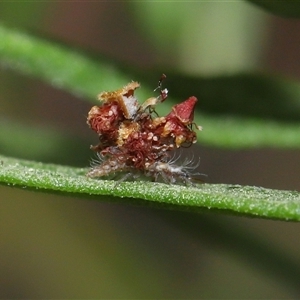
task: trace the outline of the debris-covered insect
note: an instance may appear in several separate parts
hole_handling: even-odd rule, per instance
[[[124,180],[131,176],[135,177],[140,174],[150,177],[155,181],[162,179],[167,183],[173,183],[178,182],[190,183],[191,179],[192,169],[191,162],[176,165],[176,160],[170,158],[171,151],[183,147],[189,146],[196,142],[196,135],[194,128],[201,130],[202,128],[194,123],[194,110],[197,98],[193,96],[182,102],[172,107],[171,112],[163,117],[159,117],[155,111],[155,106],[159,103],[163,102],[168,97],[168,89],[162,89],[162,81],[167,77],[163,74],[159,81],[158,86],[155,90],[159,89],[161,94],[157,97],[152,97],[146,100],[143,104],[139,104],[134,94],[135,90],[141,85],[133,81],[122,88],[112,92],[103,92],[99,94],[98,99],[102,102],[100,106],[93,106],[88,114],[87,123],[99,136],[99,144],[91,147],[97,154],[99,161],[93,165],[87,176],[90,177],[100,177],[123,173],[124,177],[120,180]]]

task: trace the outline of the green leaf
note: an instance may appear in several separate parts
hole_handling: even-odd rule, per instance
[[[300,16],[300,2],[296,0],[247,0],[253,3],[270,12],[280,16],[286,17],[299,18]]]
[[[30,75],[43,80],[58,88],[72,92],[74,95],[92,98],[96,98],[96,96],[102,88],[111,89],[118,88],[120,84],[125,85],[129,79],[111,63],[90,60],[75,50],[67,47],[50,42],[0,26],[0,61],[3,67],[10,68],[27,75]]]
[[[116,202],[123,202],[148,206],[165,208],[188,211],[198,211],[205,208],[242,214],[253,216],[299,221],[300,219],[300,193],[295,191],[282,191],[267,189],[258,187],[218,184],[201,184],[196,186],[188,187],[180,185],[167,185],[162,183],[158,183],[139,181],[118,183],[112,180],[100,180],[87,178],[85,174],[88,170],[49,164],[44,164],[32,161],[18,160],[0,156],[1,163],[0,174],[0,183],[6,185],[45,192],[58,193],[69,195],[83,196],[85,198],[98,199],[103,201]]]
[[[196,123],[203,125],[204,128],[202,132],[198,134],[198,139],[200,143],[226,148],[254,148],[263,147],[292,148],[299,148],[300,144],[300,125],[296,123],[279,123],[271,120],[251,119],[246,119],[229,116],[213,117],[208,117],[204,115],[198,119],[198,114],[196,118]]]

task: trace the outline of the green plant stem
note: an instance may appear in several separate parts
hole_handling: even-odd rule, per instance
[[[295,191],[284,191],[274,190],[257,187],[220,184],[200,184],[196,186],[187,187],[180,185],[168,185],[161,183],[157,183],[140,181],[119,183],[112,180],[100,180],[87,178],[85,174],[87,170],[69,167],[13,159],[0,156],[2,164],[0,171],[0,182],[1,184],[53,193],[61,193],[67,195],[77,195],[92,199],[96,197],[100,200],[115,202],[116,200],[120,202],[133,203],[139,202],[145,206],[157,206],[186,211],[198,211],[204,209],[203,208],[260,217],[299,221],[300,219],[300,193]]]

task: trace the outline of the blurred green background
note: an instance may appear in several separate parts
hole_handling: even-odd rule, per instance
[[[269,261],[266,267],[259,252],[244,249],[235,238],[223,240],[221,232],[239,227],[243,236],[253,238],[253,243],[263,240],[266,250],[277,251],[284,261],[299,262],[299,224],[237,217],[214,214],[193,215],[75,199],[0,187],[0,298],[97,298],[101,299],[122,298],[126,299],[205,298],[296,298],[300,291],[290,277],[278,274],[278,261]],[[153,88],[161,73],[167,69],[189,75],[213,78],[217,76],[247,72],[282,74],[295,80],[300,79],[300,21],[272,16],[253,5],[243,1],[225,2],[70,2],[0,2],[0,22],[13,28],[27,30],[45,38],[51,38],[138,68],[145,73],[151,69],[158,69],[157,78],[153,78]],[[10,136],[0,131],[0,149],[3,154],[48,162],[86,167],[93,155],[88,146],[96,142],[96,138],[86,124],[85,118],[91,105],[41,81],[19,75],[4,67],[0,69],[0,128],[10,122]],[[300,168],[299,150],[260,149],[226,150],[201,145],[201,135],[199,135],[198,151],[201,157],[201,172],[208,175],[207,182],[255,185],[278,189],[300,190],[299,172]],[[185,231],[182,224],[192,218],[196,220],[195,234]],[[28,137],[18,133],[23,123],[28,129]],[[53,151],[57,146],[64,145],[59,153]],[[127,78],[134,81],[140,78]]]

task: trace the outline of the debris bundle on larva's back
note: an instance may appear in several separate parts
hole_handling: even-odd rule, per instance
[[[159,117],[155,111],[155,105],[164,101],[167,97],[168,93],[167,89],[161,90],[161,84],[166,75],[163,75],[159,82],[160,95],[157,97],[152,97],[146,100],[143,104],[139,104],[134,95],[134,91],[140,86],[138,82],[132,82],[120,89],[112,92],[102,92],[99,96],[99,100],[102,102],[100,106],[93,106],[88,115],[87,123],[99,136],[99,145],[90,147],[97,153],[99,160],[99,165],[94,164],[86,176],[93,177],[98,177],[107,176],[119,173],[125,173],[123,180],[131,176],[142,174],[151,178],[156,181],[162,179],[167,183],[174,183],[178,181],[190,184],[191,176],[189,169],[186,165],[176,165],[170,157],[170,152],[178,148],[189,146],[196,142],[196,134],[192,127],[195,127],[200,131],[202,127],[193,124],[194,110],[197,98],[193,96],[179,104],[173,106],[170,113],[163,117]]]

